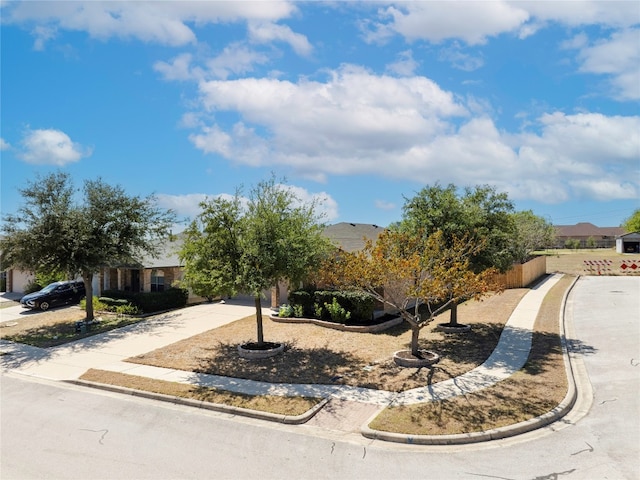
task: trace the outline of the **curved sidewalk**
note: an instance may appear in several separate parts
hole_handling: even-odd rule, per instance
[[[473,392],[487,387],[507,378],[522,368],[528,357],[531,346],[532,330],[541,304],[546,294],[562,276],[557,274],[551,276],[531,289],[523,298],[512,313],[504,328],[496,348],[489,358],[480,366],[460,376],[449,380],[399,393],[379,390],[337,385],[297,384],[277,384],[149,366],[129,363],[121,361],[101,366],[100,369],[168,381],[222,389],[233,392],[254,395],[300,396],[328,398],[372,404],[380,406],[413,404],[444,399]]]

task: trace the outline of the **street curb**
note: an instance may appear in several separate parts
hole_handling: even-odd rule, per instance
[[[411,435],[371,429],[368,425],[380,414],[380,410],[370,417],[361,428],[361,434],[365,437],[370,439],[409,444],[424,445],[455,445],[476,443],[507,438],[519,435],[548,426],[568,414],[575,406],[578,395],[578,391],[575,378],[576,368],[575,361],[568,350],[566,337],[565,314],[568,296],[581,276],[577,276],[564,294],[560,308],[559,319],[561,342],[565,367],[568,383],[567,393],[562,401],[552,410],[538,417],[515,424],[486,431],[461,434],[443,435]]]
[[[271,413],[220,404],[151,392],[113,385],[77,379],[78,380],[63,380],[63,382],[81,386],[94,388],[116,393],[124,394],[181,405],[209,410],[257,419],[292,425],[296,425],[305,423],[310,419],[328,403],[329,399],[323,399],[317,404],[306,412],[302,414],[294,416]]]

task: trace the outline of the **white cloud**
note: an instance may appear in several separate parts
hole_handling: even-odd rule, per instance
[[[254,70],[254,65],[259,65],[266,64],[269,60],[268,56],[259,52],[250,49],[245,45],[238,43],[234,43],[225,47],[219,55],[206,61],[207,71],[210,78],[216,78],[225,79],[232,74],[235,75],[245,74]]]
[[[294,32],[287,26],[275,24],[270,22],[249,22],[249,35],[251,40],[257,43],[270,43],[277,41],[288,43],[298,55],[305,56],[309,56],[312,52],[312,47],[305,36]]]
[[[177,215],[178,217],[183,218],[185,217],[190,220],[194,219],[200,212],[200,203],[208,199],[207,194],[194,193],[192,194],[180,195],[158,194],[156,196],[157,202],[160,207],[173,210]]]
[[[195,33],[188,24],[202,25],[214,23],[245,21],[274,22],[290,16],[296,11],[295,5],[290,1],[248,2],[158,2],[114,1],[101,1],[49,2],[7,2],[3,7],[3,22],[17,24],[28,24],[36,21],[42,28],[33,32],[36,38],[36,48],[43,48],[47,40],[51,39],[57,29],[61,29],[85,32],[94,38],[106,40],[110,38],[135,38],[145,42],[150,42],[173,46],[192,44],[197,41]],[[302,42],[291,32],[288,39],[296,44]]]
[[[386,200],[381,200],[377,199],[376,201],[375,199],[375,207],[378,209],[386,211],[394,210],[397,206],[395,203],[384,201]]]
[[[11,145],[2,138],[0,138],[0,151],[2,151],[7,150],[11,148]]]
[[[59,130],[51,129],[28,130],[21,143],[22,150],[19,156],[28,163],[42,165],[50,165],[63,166],[69,163],[77,162],[82,158],[91,155],[92,150],[77,143],[74,143],[67,134]]]
[[[250,79],[202,82],[200,88],[203,109],[209,113],[232,111],[242,119],[230,128],[217,124],[202,127],[189,138],[197,148],[237,163],[265,167],[285,165],[304,177],[324,181],[328,176],[365,174],[425,184],[437,181],[466,185],[489,183],[509,193],[516,199],[528,198],[544,202],[557,202],[589,193],[613,199],[639,193],[640,116],[611,116],[586,112],[570,115],[560,112],[545,113],[536,119],[526,119],[526,130],[519,134],[500,131],[487,113],[492,109],[471,96],[464,103],[425,77],[398,78],[374,75],[360,68],[346,65],[331,73],[325,82],[301,80],[297,83],[272,79]]]
[[[191,64],[193,56],[189,53],[183,53],[173,58],[170,62],[157,61],[153,66],[154,70],[162,74],[164,79],[170,81],[179,81],[196,80],[203,77],[202,71],[198,69],[192,69]]]
[[[158,205],[164,208],[170,209],[176,212],[177,216],[189,220],[195,219],[201,212],[200,204],[210,199],[217,198],[233,199],[235,195],[226,193],[211,195],[200,193],[194,193],[190,194],[180,195],[160,194],[156,195]],[[325,221],[331,221],[338,218],[338,207],[337,203],[330,195],[325,192],[312,193],[301,187],[282,184],[278,187],[285,189],[290,190],[299,201],[303,204],[315,203],[317,213],[323,216]],[[240,201],[242,205],[246,206],[248,199],[241,196]]]
[[[397,54],[398,60],[386,66],[386,70],[391,73],[401,76],[412,76],[420,64],[414,60],[413,55],[411,50],[406,50]]]
[[[527,11],[520,7],[518,3],[511,4],[501,1],[489,2],[406,2],[399,4],[403,7],[391,6],[381,11],[380,22],[375,25],[372,35],[376,38],[387,36],[392,32],[399,34],[411,41],[420,40],[426,40],[437,43],[447,39],[456,38],[472,45],[485,43],[488,37],[496,36],[505,32],[515,32],[530,18]]]
[[[439,53],[439,58],[440,60],[449,62],[454,68],[468,72],[476,70],[484,65],[484,59],[479,55],[475,56],[463,52],[461,47],[456,41],[451,47],[443,48]]]
[[[532,35],[552,22],[574,27],[586,25],[600,25],[615,28],[625,28],[638,24],[638,8],[636,2],[630,1],[605,2],[600,0],[579,0],[559,2],[533,0],[497,1],[485,2],[399,2],[392,6],[379,8],[379,20],[376,24],[368,23],[369,29],[365,34],[368,41],[385,41],[395,34],[403,36],[409,41],[424,40],[434,43],[438,43],[448,39],[458,39],[470,45],[484,44],[488,38],[507,33],[517,34],[521,39]]]
[[[624,28],[638,23],[638,4],[633,1],[624,1],[579,0],[565,1],[513,0],[511,4],[525,10],[538,21],[545,22],[555,22],[574,27],[584,25],[602,25],[617,28]]]
[[[532,198],[545,202],[561,201],[570,197],[593,198],[609,200],[634,198],[640,195],[640,169],[638,163],[640,156],[640,117],[607,116],[594,113],[583,113],[572,115],[556,112],[541,116],[538,120],[541,130],[540,134],[528,133],[516,138],[523,177],[536,178],[537,190],[525,189],[513,198]],[[545,182],[553,188],[544,188]]]
[[[291,191],[295,197],[300,201],[300,206],[305,205],[315,204],[315,211],[322,216],[324,221],[329,222],[334,220],[339,217],[338,210],[338,204],[327,192],[312,193],[301,187],[291,185],[281,184],[278,187]]]
[[[613,87],[613,96],[625,100],[640,100],[640,29],[636,28],[614,32],[610,38],[598,41],[591,45],[582,47],[579,54],[579,58],[582,63],[580,71],[588,73],[611,75],[611,83]]]

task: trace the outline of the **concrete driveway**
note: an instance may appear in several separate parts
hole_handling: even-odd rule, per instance
[[[0,323],[13,322],[19,321],[30,316],[40,314],[45,312],[23,308],[21,305],[17,305],[0,309]],[[62,307],[59,309],[67,308],[71,308],[69,307]]]

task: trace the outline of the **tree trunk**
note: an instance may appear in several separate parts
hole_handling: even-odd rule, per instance
[[[450,320],[449,324],[453,326],[457,326],[458,325],[457,318],[457,306],[458,306],[457,302],[453,302],[451,306],[450,313]]]
[[[255,296],[254,299],[256,311],[257,333],[257,342],[260,346],[264,343],[263,330],[262,314],[261,307],[261,301],[260,296]]]
[[[418,357],[420,356],[419,351],[418,345],[418,341],[420,330],[417,326],[412,326],[411,348],[411,352],[413,356]]]
[[[92,282],[93,278],[93,274],[85,272],[82,276],[85,288],[86,296],[86,313],[85,322],[91,321],[94,319],[93,298]]]

